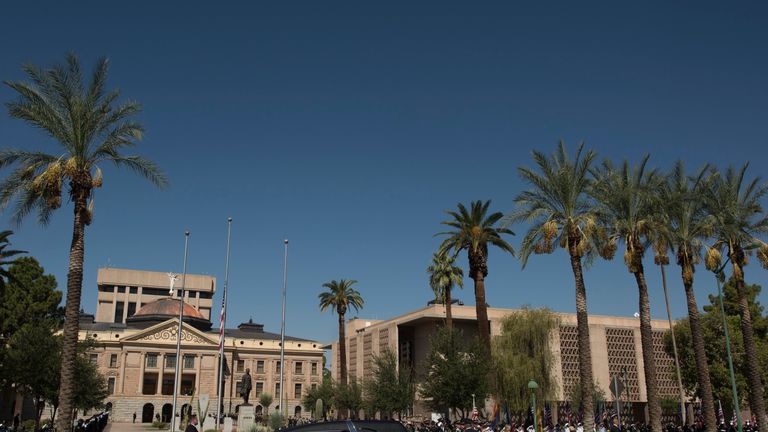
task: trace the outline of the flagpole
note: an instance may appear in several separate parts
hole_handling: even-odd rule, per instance
[[[183,316],[184,292],[185,288],[185,280],[187,268],[188,243],[190,232],[188,229],[185,233],[185,242],[183,267],[182,282],[179,295],[180,299],[179,317],[178,321],[176,347],[176,362],[175,369],[174,386],[171,423],[171,432],[176,432],[176,413],[179,382],[180,380],[180,364],[181,366],[180,349],[182,328]]]
[[[225,265],[225,272],[223,290],[222,308],[220,318],[219,343],[219,370],[217,388],[218,399],[217,399],[216,422],[216,429],[218,429],[220,419],[222,400],[222,390],[224,367],[224,330],[226,323],[226,316],[227,296],[230,250],[231,228],[232,219],[230,216],[227,221],[227,245]]]
[[[281,341],[280,345],[281,349],[280,354],[280,382],[279,403],[281,415],[285,412],[284,398],[285,390],[284,385],[285,365],[284,361],[285,351],[285,327],[286,305],[287,275],[288,239],[284,239],[284,268],[282,298],[282,309],[281,332]]]

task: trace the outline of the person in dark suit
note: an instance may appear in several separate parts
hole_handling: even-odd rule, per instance
[[[197,416],[193,414],[190,416],[190,420],[185,430],[185,432],[199,432],[197,426],[198,423]]]

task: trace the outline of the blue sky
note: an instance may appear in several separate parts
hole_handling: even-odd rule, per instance
[[[191,230],[188,272],[216,275],[222,287],[227,216],[233,216],[229,325],[252,318],[272,331],[279,331],[284,237],[290,239],[288,290],[288,334],[326,341],[335,338],[335,316],[317,311],[317,296],[323,282],[340,278],[355,278],[367,304],[360,316],[382,319],[422,307],[431,297],[425,270],[437,245],[444,210],[474,199],[492,199],[494,210],[510,211],[514,197],[523,187],[515,168],[531,162],[531,148],[551,152],[562,138],[573,147],[583,139],[604,158],[637,160],[649,152],[654,165],[664,169],[682,157],[692,169],[708,161],[723,166],[751,161],[751,174],[765,176],[768,108],[767,5],[690,2],[405,2],[264,1],[250,2],[11,3],[2,10],[0,80],[18,80],[23,62],[46,65],[62,61],[67,51],[76,51],[87,68],[101,55],[111,58],[110,84],[145,106],[140,118],[148,132],[136,151],[156,161],[166,171],[172,186],[160,192],[130,173],[105,167],[105,185],[96,195],[94,223],[87,230],[83,307],[94,311],[96,269],[102,266],[181,272],[185,228]],[[573,278],[564,252],[533,257],[524,271],[514,258],[492,249],[486,286],[492,307],[548,306],[557,311],[574,312]],[[47,228],[38,227],[31,218],[15,231],[14,245],[29,250],[65,287],[72,207],[63,206]],[[598,262],[586,273],[590,313],[630,316],[637,310],[637,289],[620,258],[610,263]],[[56,149],[44,134],[0,114],[0,147]],[[658,269],[647,265],[653,317],[665,317]],[[678,269],[670,267],[669,276],[673,316],[686,314]],[[696,291],[701,305],[716,286],[703,269],[697,274]],[[755,263],[746,268],[747,281],[766,285],[766,272]],[[474,305],[470,278],[456,296]],[[1,86],[0,102],[14,98],[9,88]]]

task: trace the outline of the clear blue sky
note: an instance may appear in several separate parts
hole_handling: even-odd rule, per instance
[[[493,209],[508,212],[522,186],[515,169],[530,162],[530,149],[553,150],[561,137],[573,146],[582,139],[606,158],[636,160],[648,152],[654,165],[664,168],[683,157],[692,169],[707,161],[723,166],[751,161],[751,175],[766,175],[768,126],[768,8],[764,3],[640,2],[546,2],[370,2],[282,1],[278,2],[48,2],[13,2],[2,9],[0,79],[22,79],[22,63],[52,64],[74,49],[89,68],[102,54],[111,58],[110,84],[144,105],[145,138],[137,150],[164,167],[172,186],[160,192],[128,172],[105,170],[105,185],[96,195],[94,224],[87,231],[83,307],[94,311],[97,267],[106,266],[181,272],[184,229],[192,230],[188,272],[216,275],[222,287],[227,216],[233,216],[230,325],[252,318],[272,331],[279,331],[283,238],[290,238],[288,334],[327,341],[337,332],[335,317],[316,308],[321,284],[331,279],[354,278],[367,303],[362,317],[387,318],[423,306],[431,297],[425,270],[440,240],[433,238],[445,210],[474,199],[493,199]],[[574,311],[573,279],[566,257],[561,250],[550,256],[533,257],[524,272],[516,259],[491,249],[488,300],[493,307],[548,306],[558,311]],[[586,275],[590,313],[630,316],[637,310],[636,284],[620,259],[597,263]],[[72,207],[64,206],[45,229],[30,219],[15,231],[14,245],[29,250],[65,286]],[[2,113],[0,120],[0,146],[56,150],[42,133]],[[648,263],[653,317],[665,316],[658,268]],[[677,268],[669,268],[673,316],[686,314]],[[703,268],[697,273],[696,290],[701,305],[716,287]],[[766,285],[766,272],[755,261],[745,270],[748,281]],[[470,279],[457,297],[474,305]],[[3,85],[0,102],[14,97]]]

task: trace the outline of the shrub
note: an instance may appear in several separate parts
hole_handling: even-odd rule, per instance
[[[167,422],[159,421],[155,421],[152,423],[152,427],[158,429],[167,429],[169,428],[169,424]]]
[[[36,423],[34,419],[27,419],[29,420],[24,420],[20,425],[21,430],[28,432],[34,432],[35,430]]]
[[[269,416],[269,424],[270,428],[272,431],[276,431],[280,429],[284,424],[284,419],[283,415],[279,412],[275,412]]]

